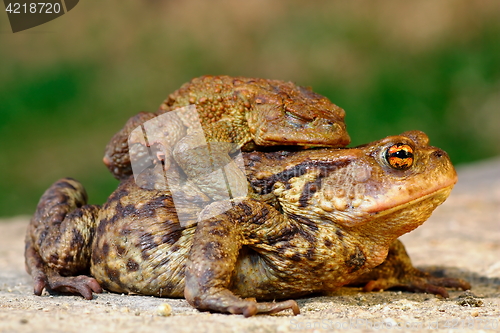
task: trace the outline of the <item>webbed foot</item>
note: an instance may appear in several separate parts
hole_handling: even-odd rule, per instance
[[[189,303],[200,310],[218,311],[219,312],[235,314],[241,314],[247,317],[253,316],[257,314],[271,314],[290,309],[295,316],[301,313],[297,303],[293,300],[282,301],[278,302],[258,302],[252,298],[241,299],[228,290],[224,289],[214,293],[208,294],[202,294],[190,291],[190,286],[186,285],[185,296]]]
[[[435,277],[429,274],[416,269],[411,272],[407,272],[404,276],[400,276],[396,278],[382,278],[370,281],[363,287],[363,291],[369,292],[371,291],[384,290],[393,288],[402,289],[413,292],[422,292],[439,295],[445,298],[450,297],[446,288],[452,288],[466,290],[470,289],[471,285],[464,279],[443,277],[444,278]]]
[[[428,273],[419,270],[414,267],[402,243],[398,240],[392,243],[386,260],[381,264],[362,276],[352,283],[354,285],[364,285],[363,290],[368,292],[372,291],[392,289],[401,289],[413,292],[424,292],[439,295],[445,298],[450,297],[446,288],[453,288],[467,290],[471,288],[471,284],[462,279],[446,277],[435,277]]]
[[[78,294],[89,300],[93,299],[93,293],[102,293],[102,289],[98,282],[94,278],[84,275],[65,277],[57,275],[53,275],[48,277],[47,284],[48,289],[56,291],[65,293]]]
[[[258,313],[265,314],[272,314],[286,310],[291,309],[294,315],[300,314],[300,310],[296,301],[292,300],[283,301],[279,302],[260,302],[245,300],[243,301],[246,303],[250,302],[250,304],[246,304],[244,307],[240,307],[237,305],[233,305],[228,308],[228,312],[235,314],[242,314],[246,317],[252,316]]]

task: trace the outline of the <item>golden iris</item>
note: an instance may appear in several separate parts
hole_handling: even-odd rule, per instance
[[[386,152],[386,159],[390,166],[395,169],[400,170],[406,170],[410,168],[413,164],[414,160],[414,150],[410,145],[401,143],[397,143],[388,148]]]

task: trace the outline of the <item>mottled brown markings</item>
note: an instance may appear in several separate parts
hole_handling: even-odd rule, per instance
[[[200,278],[199,283],[202,289],[209,289],[210,287],[216,279],[216,275],[214,271],[212,270],[207,270],[205,271],[204,271]]]
[[[301,216],[293,214],[289,214],[289,217],[299,223],[300,226],[304,226],[312,232],[315,233],[318,231],[318,227],[316,223],[312,220],[304,216]]]
[[[179,240],[182,235],[182,231],[183,231],[181,228],[170,231],[162,236],[162,243],[165,244],[173,245],[174,244]]]
[[[337,229],[335,233],[336,235],[339,239],[339,240],[343,240],[344,236],[343,232],[339,229]]]
[[[129,258],[126,265],[128,273],[129,272],[135,272],[139,270],[140,266],[136,261],[131,258]]]
[[[175,244],[170,250],[171,253],[173,253],[179,250],[180,249],[180,245],[179,244]]]
[[[247,158],[249,162],[258,162],[262,160],[262,154],[258,152],[250,152],[243,155]]]
[[[91,256],[91,260],[94,265],[98,265],[101,264],[103,258],[102,255],[101,251],[99,251],[96,249],[95,248],[92,252]]]
[[[69,189],[73,191],[77,191],[77,189],[68,181],[75,181],[75,180],[71,178],[67,178],[62,181],[58,182],[55,184],[55,188],[59,190],[60,189]]]
[[[106,218],[105,218],[101,220],[97,227],[96,233],[99,235],[103,235],[105,232],[107,228],[107,225],[110,224],[110,220]]]
[[[158,264],[158,267],[160,267],[168,265],[170,261],[170,256],[166,253],[164,253],[162,258]]]
[[[323,164],[315,168],[319,171],[319,172],[315,180],[310,181],[304,186],[303,190],[299,199],[299,207],[307,207],[309,199],[322,187],[322,179],[328,176],[331,172],[336,170],[338,168],[345,167],[350,164],[350,161],[339,161],[333,168],[328,165]]]
[[[172,245],[176,243],[182,235],[182,233],[184,229],[179,223],[177,220],[172,220],[168,219],[162,223],[162,232],[164,233],[162,237],[162,243]]]
[[[126,250],[126,248],[120,245],[116,244],[115,245],[117,254],[120,256],[123,256],[125,254]]]
[[[315,246],[313,245],[316,244],[316,235],[318,231],[318,227],[316,223],[304,216],[300,216],[293,214],[289,214],[290,218],[291,218],[299,223],[298,233],[299,233],[301,237],[305,239],[311,246]]]
[[[245,216],[251,216],[253,215],[253,211],[249,204],[242,203],[238,206],[242,209]]]
[[[169,195],[161,195],[156,197],[154,198],[156,199],[151,200],[144,205],[143,207],[148,208],[154,208],[154,209],[163,207],[167,206],[166,203],[166,202],[170,202],[171,198],[171,196]]]
[[[149,252],[145,251],[141,251],[141,257],[143,261],[145,261],[149,260],[150,256]]]
[[[330,239],[326,238],[324,241],[324,245],[328,248],[330,248],[333,244]]]
[[[237,225],[241,225],[246,222],[250,220],[249,219],[247,216],[236,216],[228,219],[235,221],[233,220],[237,221]],[[255,219],[255,217],[252,218]]]
[[[59,261],[59,255],[56,253],[52,253],[54,254],[51,254],[49,258],[49,262],[55,263]]]
[[[364,264],[366,260],[366,258],[364,254],[359,248],[360,247],[356,247],[356,252],[350,255],[349,259],[345,261],[346,266],[349,268],[349,272],[351,273],[356,271],[360,269]]]
[[[158,293],[159,297],[163,297],[162,295],[168,296],[168,295],[172,293],[172,291],[176,288],[176,284],[173,283],[169,281],[170,282],[168,282],[160,288]]]
[[[69,198],[67,195],[62,192],[56,192],[56,189],[52,188],[51,187],[50,192],[49,192],[44,195],[40,201],[48,202],[49,203],[53,204],[53,206],[59,209],[60,209],[61,206],[65,207],[65,205],[67,202]]]
[[[48,234],[48,228],[45,229],[40,233],[39,238],[37,242],[38,247],[40,247],[42,243],[43,243],[45,239]]]
[[[315,251],[314,248],[310,247],[312,248],[310,248],[306,251],[305,258],[307,258],[307,259],[312,261],[313,260],[314,260]]]
[[[262,205],[259,210],[255,214],[251,212],[249,214],[246,210],[244,215],[236,217],[242,222],[249,222],[253,224],[260,225],[261,225],[267,221],[267,218],[269,214],[270,213],[268,208],[264,205]],[[251,218],[249,221],[249,217]]]
[[[119,230],[120,235],[125,236],[130,235],[132,232],[132,230],[126,227],[123,228]]]
[[[220,242],[216,241],[211,241],[206,243],[203,247],[203,252],[206,259],[211,261],[215,260],[219,260],[224,259],[225,255],[223,251],[223,246]]]
[[[105,280],[101,280],[103,281],[99,281],[100,286],[104,289],[106,290],[110,290],[112,289],[110,284]]]
[[[61,240],[61,235],[62,237],[61,233],[57,233],[55,237],[52,239],[54,243],[55,244],[59,244]]]
[[[118,210],[118,207],[117,210],[118,214],[124,217],[132,215],[137,213],[137,210],[134,204],[129,204],[124,207]]]
[[[50,211],[51,217],[50,215],[48,223],[44,228],[48,228],[52,226],[56,226],[60,225],[65,218],[67,214],[67,208],[68,206],[67,199],[65,196],[65,202],[61,201],[61,202],[57,204],[57,206]]]
[[[117,212],[110,217],[111,218],[106,218],[100,221],[100,222],[97,229],[97,233],[99,234],[103,234],[106,230],[108,225],[111,225],[119,221],[124,217],[122,213],[124,209],[120,202],[117,202],[115,207],[114,208],[114,212]]]
[[[128,289],[126,285],[121,282],[120,278],[121,274],[119,270],[113,269],[106,265],[104,268],[105,273],[109,279],[111,281],[118,285],[118,286],[124,290],[126,290]]]
[[[207,232],[211,235],[219,237],[223,237],[228,236],[228,234],[227,230],[219,228],[213,228],[211,229]]]
[[[284,243],[287,244],[287,241],[295,237],[296,234],[299,233],[299,229],[297,226],[293,225],[288,225],[288,226],[281,228],[278,232],[274,234],[270,234],[266,235],[266,242],[270,244],[274,244],[282,242],[286,242]],[[256,235],[254,238],[257,237]]]
[[[76,209],[67,214],[68,215],[64,218],[70,219],[81,218],[84,214],[84,210],[82,209]]]
[[[120,186],[116,191],[112,193],[110,197],[108,198],[108,202],[119,201],[120,201],[121,198],[126,197],[129,195],[129,191],[126,189],[124,189],[124,186]]]
[[[308,248],[308,249],[305,254],[301,253],[299,253],[287,254],[286,251],[291,249],[295,249],[295,248],[291,246],[286,245],[284,246],[278,248],[278,249],[280,253],[290,259],[290,260],[298,262],[304,259],[313,262],[315,254],[316,253],[314,248],[312,247]],[[319,265],[323,265],[321,262]]]
[[[148,251],[156,248],[160,245],[155,242],[155,240],[154,235],[148,232],[143,232],[139,237],[139,247],[144,253],[144,251]]]
[[[269,215],[269,213],[270,213],[268,208],[264,205],[265,206],[262,206],[260,211],[262,216],[265,217]]]
[[[70,242],[70,247],[73,248],[78,248],[84,244],[84,239],[81,233],[78,229],[74,229],[73,232],[73,236]]]
[[[69,264],[73,263],[75,258],[74,259],[74,255],[66,255],[63,259],[64,263],[68,266]]]
[[[169,195],[160,195],[151,200],[148,201],[143,205],[141,207],[136,213],[138,216],[148,218],[156,216],[156,213],[157,209],[172,208],[169,204],[171,200],[171,196]]]
[[[260,225],[267,221],[266,220],[259,212],[259,214],[252,216],[250,219],[246,216],[242,216],[237,220],[241,221],[241,223],[249,222],[252,224]]]
[[[102,246],[102,255],[103,257],[107,257],[109,254],[110,247],[109,244],[110,243],[104,242]]]
[[[326,265],[325,261],[321,261],[317,263],[312,266],[312,269],[319,271],[321,271]]]
[[[321,188],[322,181],[322,177],[319,177],[314,180],[309,182],[304,185],[303,189],[299,198],[299,207],[307,207],[309,199]]]
[[[291,178],[303,176],[303,175],[312,170],[320,170],[319,177],[326,177],[332,172],[338,169],[346,166],[350,164],[351,160],[327,161],[307,160],[283,171],[262,179],[251,178],[250,181],[253,187],[260,190],[259,194],[261,195],[271,193],[273,189],[273,185],[277,182],[281,182],[288,186]]]
[[[283,256],[289,249],[294,249],[289,243],[290,240],[297,237],[302,238],[307,243],[308,251],[312,250],[313,251],[316,245],[317,240],[315,235],[318,229],[316,225],[308,219],[294,215],[294,220],[300,223],[291,224],[284,227],[277,233],[273,235],[267,235],[266,242],[273,245]],[[300,254],[296,254],[291,260],[300,260],[301,256]],[[307,256],[313,257],[314,253],[315,252],[308,252]]]

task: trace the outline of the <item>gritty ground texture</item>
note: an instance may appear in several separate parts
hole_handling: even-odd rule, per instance
[[[252,318],[198,312],[182,299],[167,299],[106,293],[98,295],[91,302],[79,297],[44,293],[41,297],[33,296],[31,278],[25,272],[23,258],[24,235],[29,216],[0,220],[0,332],[78,332],[82,331],[117,332],[149,332],[153,331],[178,332],[301,332],[352,331],[362,332],[384,331],[445,332],[500,331],[500,158],[459,168],[459,182],[448,199],[422,227],[402,238],[416,266],[441,274],[465,278],[473,284],[471,292],[451,291],[449,299],[442,299],[433,295],[391,291],[364,293],[355,288],[345,288],[331,295],[298,299],[302,314],[295,317],[286,312],[275,315],[260,315]]]

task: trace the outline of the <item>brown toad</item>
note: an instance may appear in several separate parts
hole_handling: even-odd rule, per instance
[[[203,76],[192,80],[173,93],[165,100],[156,113],[142,112],[128,120],[123,129],[116,133],[107,146],[103,161],[117,179],[124,179],[132,174],[128,140],[132,131],[145,122],[159,115],[190,105],[196,105],[197,117],[179,115],[171,118],[162,136],[168,143],[176,161],[184,170],[189,163],[183,155],[187,145],[191,147],[193,139],[189,133],[193,123],[200,123],[208,142],[214,141],[234,143],[231,149],[252,150],[258,146],[271,146],[280,145],[338,147],[346,146],[350,141],[344,122],[344,110],[332,103],[327,98],[313,92],[309,89],[285,81],[238,77],[220,76]],[[187,171],[189,177],[205,167],[202,165],[191,173]]]
[[[427,136],[422,132],[412,131],[354,148],[246,153],[245,164],[251,195],[231,200],[232,208],[215,216],[211,213],[227,202],[217,201],[210,204],[196,218],[198,224],[184,227],[179,224],[170,192],[138,188],[132,178],[124,181],[103,206],[86,205],[86,192],[78,182],[68,179],[59,180],[43,195],[28,229],[26,240],[26,268],[33,277],[35,294],[40,295],[44,288],[80,294],[89,299],[102,288],[119,293],[135,293],[165,297],[184,297],[197,309],[251,315],[292,309],[296,315],[299,311],[296,301],[264,302],[254,301],[292,298],[313,293],[333,291],[346,284],[365,283],[368,290],[398,286],[417,291],[426,291],[447,296],[445,287],[469,288],[468,282],[457,279],[432,277],[413,269],[397,238],[421,225],[448,196],[458,177],[446,153],[429,145]],[[197,206],[198,202],[194,200],[185,204]]]

